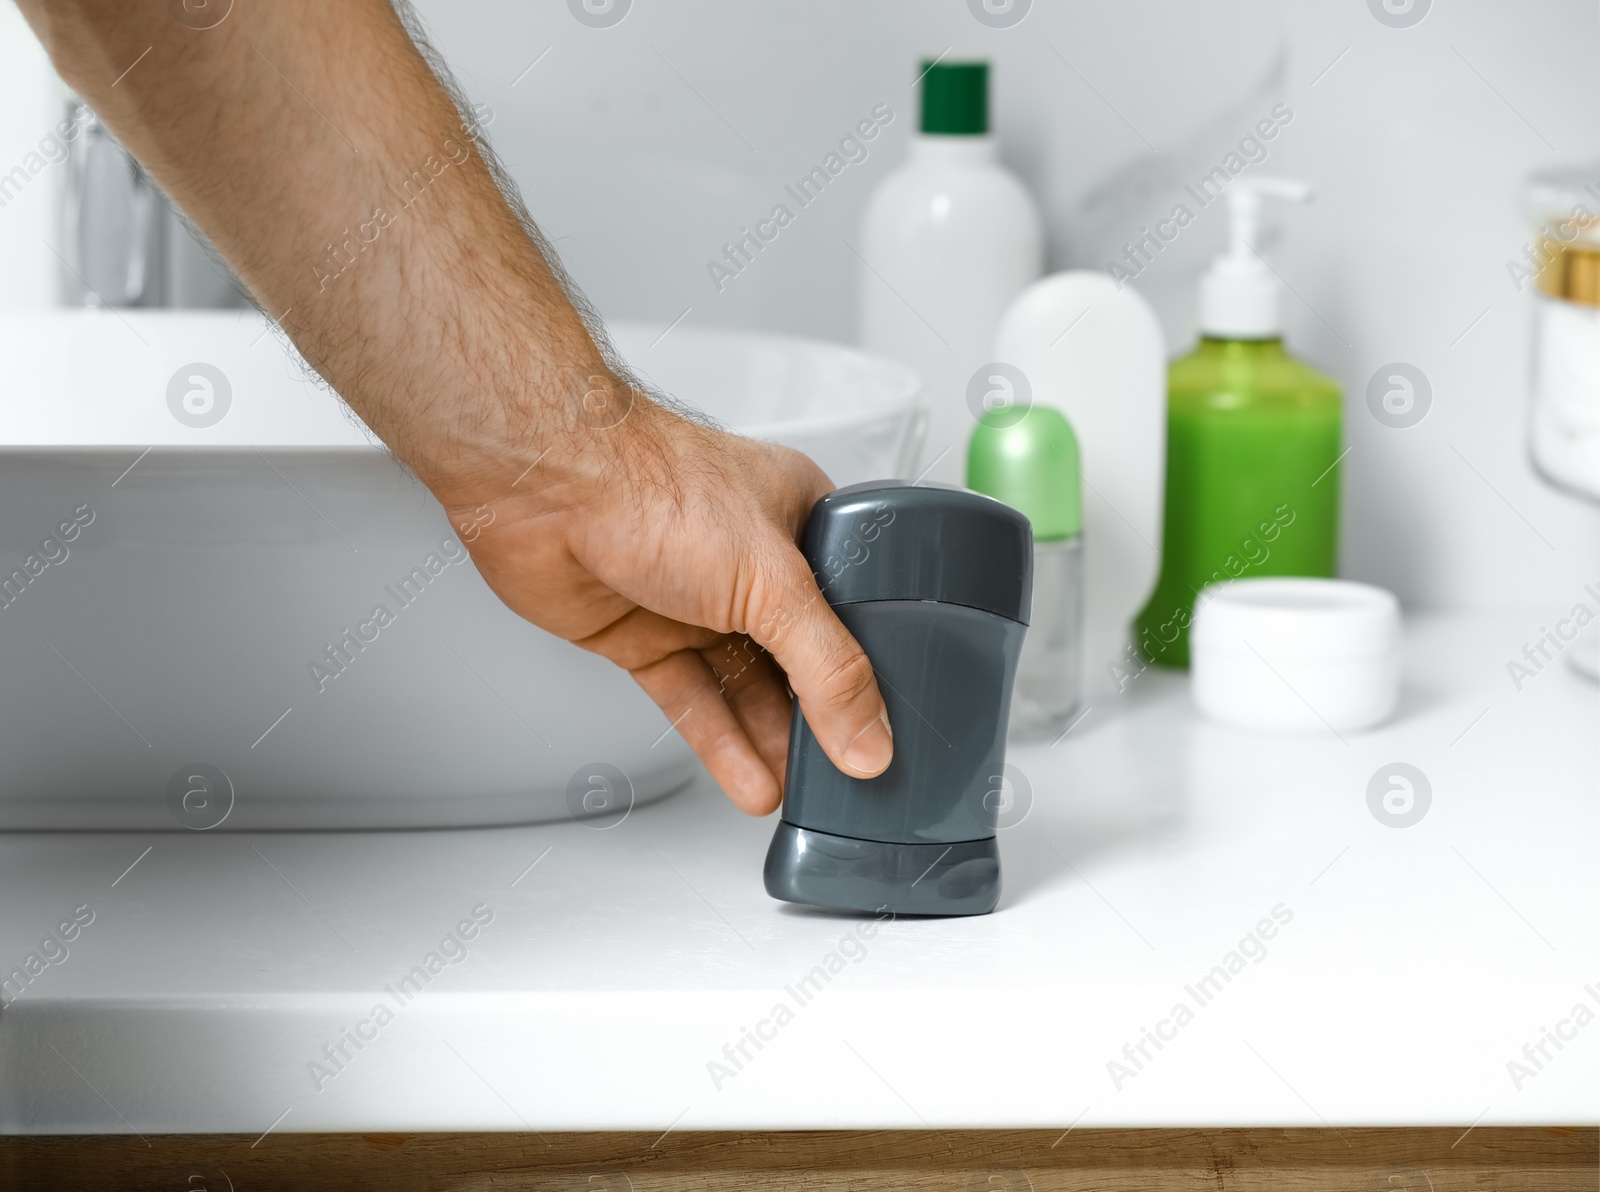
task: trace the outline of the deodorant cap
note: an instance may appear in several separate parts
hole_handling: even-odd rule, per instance
[[[1078,441],[1068,421],[1060,411],[1042,404],[1022,409],[1001,407],[988,411],[970,438],[967,465],[967,482],[970,489],[992,496],[1023,512],[1030,520],[1036,542],[1060,541],[1078,535],[1082,530],[1081,470]]]
[[[803,551],[830,605],[889,600],[929,600],[966,606],[1028,624],[1031,609],[1032,547],[1030,522],[1021,512],[988,496],[944,484],[876,481],[839,489],[821,499],[813,509],[803,537]]]

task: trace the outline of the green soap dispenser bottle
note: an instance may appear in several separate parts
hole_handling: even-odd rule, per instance
[[[1189,663],[1189,626],[1198,594],[1208,584],[1246,576],[1333,576],[1336,567],[1342,401],[1338,383],[1288,355],[1281,339],[1281,280],[1252,246],[1263,195],[1305,202],[1310,192],[1303,184],[1267,178],[1239,178],[1229,188],[1230,247],[1202,278],[1199,346],[1169,366],[1167,467],[1161,569],[1154,593],[1134,622],[1135,642],[1146,661],[1183,668]]]

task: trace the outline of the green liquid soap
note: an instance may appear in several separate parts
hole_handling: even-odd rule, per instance
[[[1280,338],[1232,339],[1205,337],[1194,351],[1170,364],[1168,378],[1168,431],[1162,565],[1153,596],[1134,621],[1135,642],[1143,659],[1163,666],[1188,667],[1189,627],[1198,593],[1206,585],[1232,578],[1271,576],[1332,577],[1336,568],[1342,402],[1338,383],[1287,355]]]

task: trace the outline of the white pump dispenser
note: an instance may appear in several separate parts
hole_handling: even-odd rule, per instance
[[[1234,181],[1227,192],[1230,226],[1230,249],[1216,258],[1201,280],[1199,323],[1203,335],[1229,339],[1268,339],[1282,334],[1281,300],[1282,282],[1254,247],[1258,227],[1261,198],[1268,196],[1304,203],[1312,199],[1309,187],[1301,182],[1272,178],[1241,178]]]

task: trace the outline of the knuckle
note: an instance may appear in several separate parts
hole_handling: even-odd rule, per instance
[[[854,702],[873,687],[875,671],[865,653],[858,648],[852,648],[830,661],[821,677],[819,685],[819,694],[826,703],[836,706],[846,706]]]

